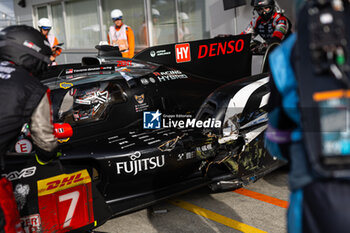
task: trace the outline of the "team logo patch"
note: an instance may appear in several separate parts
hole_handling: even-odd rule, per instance
[[[30,153],[32,150],[32,144],[29,140],[25,139],[20,139],[22,140],[17,141],[15,147],[15,151],[18,153]]]
[[[161,127],[161,114],[158,109],[156,112],[152,111],[148,112],[144,112],[143,118],[144,122],[144,129],[160,129]]]
[[[134,96],[135,100],[140,104],[142,104],[144,101],[144,94],[140,95],[139,96],[137,95]]]

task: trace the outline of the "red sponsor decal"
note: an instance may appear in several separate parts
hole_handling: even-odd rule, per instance
[[[179,44],[175,45],[176,62],[178,63],[187,62],[191,61],[190,47],[189,43],[184,43],[186,44]]]
[[[233,53],[234,52],[238,53],[242,51],[244,47],[244,40],[241,39],[237,41],[232,40],[228,42],[227,41],[222,43],[215,43],[208,45],[201,45],[199,46],[198,59],[209,57],[224,55]]]
[[[120,67],[131,66],[132,62],[133,61],[117,61],[117,67]]]
[[[89,224],[93,222],[94,220],[92,209],[91,183],[87,184],[81,185],[50,194],[51,195],[40,196],[38,201],[39,205],[40,214],[42,217],[42,227],[44,230],[44,232],[67,232],[81,227]]]
[[[66,69],[66,74],[72,74],[73,73],[73,69],[68,69],[67,71]]]
[[[50,182],[47,183],[47,187],[46,189],[47,191],[53,189],[58,188],[56,187],[61,187],[71,185],[72,183],[76,183],[81,181],[84,179],[82,178],[81,177],[81,173],[78,174],[74,175],[73,175],[69,177],[65,177],[61,180],[57,180]]]

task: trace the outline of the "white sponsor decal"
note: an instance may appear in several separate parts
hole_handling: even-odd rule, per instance
[[[151,170],[162,167],[165,165],[165,155],[163,155],[147,158],[140,159],[141,155],[141,152],[137,151],[129,156],[131,160],[131,161],[120,162],[116,162],[117,174],[121,174],[122,172],[135,175],[143,171]]]
[[[13,171],[7,174],[2,174],[3,177],[5,177],[10,181],[18,180],[18,179],[30,177],[34,175],[36,171],[36,167],[34,165],[33,167],[25,168],[20,171],[21,172],[15,171]]]
[[[158,77],[159,82],[163,82],[173,80],[182,79],[186,79],[189,77],[181,72],[182,71],[175,70],[171,71],[159,72],[153,72],[154,75]]]
[[[204,121],[195,119],[177,120],[172,120],[171,118],[167,119],[163,118],[163,128],[221,128],[222,123],[218,120],[215,120],[215,118],[210,118]]]
[[[36,51],[36,52],[40,52],[41,48],[32,42],[26,40],[26,41],[23,42],[23,45]]]
[[[15,71],[15,68],[10,67],[6,67],[6,65],[10,65],[8,64],[10,63],[2,62],[0,64],[1,65],[3,66],[0,66],[0,79],[4,79],[5,80],[11,78],[11,73]]]

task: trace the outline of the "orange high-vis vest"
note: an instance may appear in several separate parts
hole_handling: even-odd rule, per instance
[[[48,33],[47,38],[50,44],[51,48],[52,48],[60,43],[58,41],[57,39],[54,35],[50,34],[49,35]],[[62,50],[63,49],[56,49],[56,52],[52,55],[55,57],[59,56],[61,54]]]
[[[123,57],[130,58],[134,57],[135,43],[134,34],[132,29],[128,26],[124,24],[119,28],[114,27],[116,26],[111,26],[109,30],[108,37],[108,41],[110,45],[118,45]]]

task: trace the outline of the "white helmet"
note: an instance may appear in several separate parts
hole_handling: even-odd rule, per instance
[[[189,16],[184,12],[180,12],[179,15],[180,20],[181,20],[185,21],[189,19]]]
[[[114,9],[111,13],[111,18],[114,20],[112,21],[123,19],[123,15],[122,11],[118,9]]]
[[[38,27],[44,29],[50,30],[52,28],[52,24],[50,20],[47,18],[41,18],[38,22]]]
[[[157,9],[153,8],[152,9],[152,16],[155,17],[159,17],[160,15],[160,13]]]

